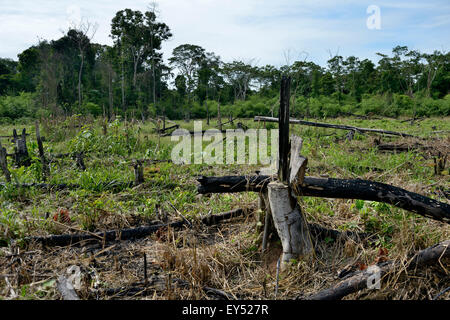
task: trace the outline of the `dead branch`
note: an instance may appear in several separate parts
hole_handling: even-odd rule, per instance
[[[372,272],[365,270],[343,281],[328,289],[319,292],[306,298],[308,300],[338,300],[350,294],[367,288],[368,279],[372,276]],[[415,254],[406,267],[409,270],[414,269],[427,264],[435,263],[442,259],[450,257],[450,248],[449,250],[450,240],[446,240],[426,249],[422,250]],[[401,262],[388,261],[376,265],[379,267],[380,277],[383,277],[397,268],[402,266]]]
[[[45,246],[65,246],[75,244],[84,241],[106,241],[104,242],[112,241],[136,239],[146,237],[158,231],[159,229],[168,227],[173,228],[179,228],[188,223],[186,219],[164,224],[159,224],[148,226],[142,226],[134,228],[121,229],[87,234],[74,234],[52,235],[40,237],[31,236],[24,239],[25,243],[40,243]],[[205,217],[201,220],[203,224],[210,225],[216,224],[221,221],[244,214],[246,211],[242,209],[236,209],[231,211],[215,215],[212,215]]]
[[[347,179],[305,177],[303,183],[299,188],[302,196],[308,196],[329,198],[358,199],[370,201],[384,202],[429,218],[447,223],[450,223],[450,205],[400,188],[382,183],[358,179],[351,180]],[[259,176],[235,176],[213,177],[201,177],[197,179],[200,183],[198,190],[199,194],[214,193],[228,193],[249,191],[260,192],[267,187],[272,178],[271,176],[257,175]]]
[[[45,246],[65,246],[75,244],[84,241],[106,241],[127,240],[141,238],[148,236],[165,227],[178,228],[186,223],[183,221],[176,221],[171,223],[137,227],[138,228],[132,228],[113,230],[88,234],[72,234],[54,235],[39,237],[27,237],[23,240],[27,243],[31,243],[33,242],[40,243]]]
[[[331,124],[315,122],[308,121],[304,120],[300,120],[291,118],[289,122],[293,124],[329,128],[346,130],[350,130],[360,132],[369,132],[400,136],[405,137],[412,137],[421,138],[409,134],[391,131],[379,129],[366,128],[362,128],[351,126],[345,125]],[[257,116],[253,119],[256,121],[278,122],[278,118]]]

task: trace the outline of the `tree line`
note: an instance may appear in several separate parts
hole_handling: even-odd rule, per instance
[[[364,114],[370,113],[394,116],[405,114],[417,116],[426,115],[450,115],[450,53],[436,50],[432,53],[422,53],[404,46],[396,46],[390,55],[378,53],[379,61],[375,63],[368,59],[335,55],[328,60],[325,67],[310,61],[296,61],[278,68],[272,65],[256,66],[252,60],[224,62],[218,55],[197,45],[185,44],[176,47],[165,63],[161,49],[162,44],[173,36],[169,26],[160,20],[154,8],[144,12],[127,9],[117,12],[111,22],[112,47],[92,42],[96,28],[94,24],[84,21],[66,31],[59,40],[42,40],[19,54],[17,61],[0,58],[0,118],[8,120],[24,117],[65,116],[82,113],[111,118],[118,115],[145,119],[149,117],[164,115],[172,119],[207,118],[215,116],[219,105],[225,114],[244,117],[259,115],[276,115],[281,75],[286,74],[292,77],[292,112],[297,116],[321,117],[343,115],[351,113]]]

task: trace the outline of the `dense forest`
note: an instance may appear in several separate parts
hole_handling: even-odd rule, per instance
[[[450,53],[438,51],[423,53],[404,46],[396,46],[390,55],[378,53],[379,59],[378,63],[353,56],[345,57],[336,54],[328,60],[325,67],[306,60],[294,62],[279,68],[270,65],[256,66],[252,60],[224,62],[218,55],[194,44],[183,44],[174,49],[171,57],[165,60],[161,50],[162,44],[172,37],[170,27],[160,20],[154,11],[143,12],[126,9],[116,13],[111,23],[112,46],[93,43],[96,26],[86,21],[66,31],[60,39],[48,41],[43,39],[18,55],[18,61],[0,58],[0,123],[17,119],[82,114],[110,117],[118,115],[139,118],[144,118],[165,115],[172,119],[215,117],[219,103],[224,114],[239,117],[251,117],[255,115],[277,115],[281,74],[289,74],[292,78],[292,115],[300,117],[329,117],[352,114],[376,114],[395,117],[401,115],[417,116],[450,115]]]

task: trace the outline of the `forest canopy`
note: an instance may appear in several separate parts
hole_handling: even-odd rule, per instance
[[[174,49],[171,56],[163,59],[162,44],[173,36],[169,27],[151,10],[143,12],[126,9],[116,13],[111,22],[112,47],[92,42],[96,26],[86,21],[66,31],[59,40],[43,40],[20,53],[17,61],[0,57],[0,123],[22,118],[33,118],[79,114],[109,117],[120,115],[145,119],[162,114],[172,119],[213,117],[217,115],[218,104],[224,114],[239,117],[251,117],[257,115],[277,115],[281,74],[292,76],[292,115],[299,117],[329,117],[352,114],[375,114],[396,117],[400,115],[419,116],[450,115],[450,53],[437,50],[431,53],[424,53],[400,45],[393,48],[390,54],[375,53],[380,57],[378,62],[353,56],[345,57],[339,55],[331,56],[324,67],[310,61],[296,61],[278,68],[272,65],[258,66],[250,60],[223,61],[217,54],[194,44],[182,44]]]

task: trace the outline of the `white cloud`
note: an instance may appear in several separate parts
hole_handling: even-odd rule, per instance
[[[164,54],[167,59],[175,47],[186,42],[203,46],[208,51],[213,51],[225,60],[240,58],[247,60],[254,58],[261,64],[269,64],[279,65],[285,63],[284,53],[290,50],[294,60],[303,50],[308,53],[311,60],[324,65],[329,57],[329,50],[334,53],[339,50],[339,54],[374,58],[376,51],[385,51],[396,45],[405,43],[424,49],[448,44],[448,20],[449,6],[444,2],[436,0],[425,3],[418,1],[370,1],[350,0],[337,2],[330,0],[276,0],[158,0],[160,17],[172,30],[173,38],[164,44],[163,49]],[[0,57],[16,58],[17,54],[37,42],[38,36],[45,39],[57,39],[62,35],[61,30],[67,29],[68,20],[84,17],[100,25],[93,40],[105,44],[113,44],[109,36],[111,20],[117,11],[127,8],[144,11],[148,9],[151,0],[116,1],[102,0],[59,1],[41,0],[32,1],[16,0],[0,0]],[[367,14],[366,8],[373,3],[381,7],[381,30],[367,30],[366,25]],[[426,19],[417,25],[416,20],[422,15],[426,15]],[[433,34],[433,40],[427,35]]]

